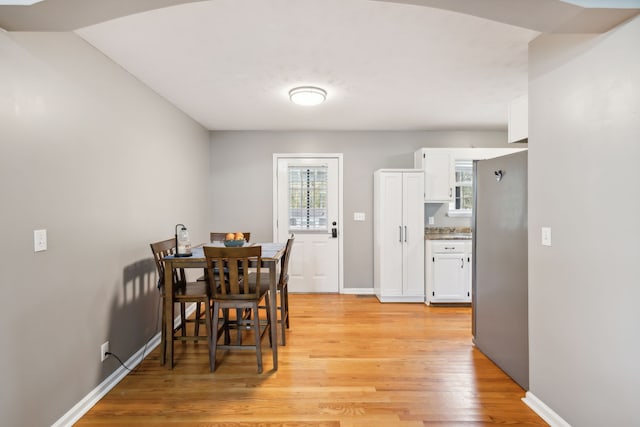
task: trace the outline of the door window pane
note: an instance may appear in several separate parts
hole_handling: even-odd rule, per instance
[[[328,175],[326,166],[301,167],[295,166],[289,166],[288,170],[289,208],[289,229],[293,231],[308,230],[328,230],[327,211],[327,183]]]

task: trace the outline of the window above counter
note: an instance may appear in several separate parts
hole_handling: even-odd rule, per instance
[[[472,215],[473,199],[473,161],[456,159],[454,162],[454,181],[453,200],[449,203],[448,216],[453,217],[469,217]]]

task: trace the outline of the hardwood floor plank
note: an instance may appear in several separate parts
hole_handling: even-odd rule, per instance
[[[287,346],[279,348],[279,371],[272,371],[268,339],[263,344],[264,374],[256,374],[255,352],[249,351],[228,351],[217,355],[217,371],[209,373],[206,343],[178,343],[175,347],[175,366],[172,371],[160,366],[158,349],[154,350],[139,366],[78,421],[77,426],[203,426],[364,427],[387,426],[473,426],[510,425],[541,426],[548,425],[521,401],[524,391],[472,345],[470,307],[429,307],[422,304],[381,304],[373,296],[335,295],[291,295],[290,300],[291,329],[287,333]]]

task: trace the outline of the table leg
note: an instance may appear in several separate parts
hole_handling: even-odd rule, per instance
[[[278,360],[277,353],[278,349],[277,322],[277,277],[276,273],[277,265],[276,261],[269,264],[269,281],[270,279],[269,287],[270,291],[269,294],[270,302],[269,306],[270,308],[271,330],[271,341],[273,360],[273,369],[278,370]]]
[[[164,333],[162,337],[164,341],[161,345],[161,353],[162,351],[161,362],[164,365],[167,361],[169,369],[173,368],[173,297],[173,263],[168,259],[165,263],[165,280],[164,278],[165,293],[163,314],[163,323]]]

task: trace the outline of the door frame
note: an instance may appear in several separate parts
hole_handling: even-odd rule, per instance
[[[272,187],[273,199],[272,205],[273,231],[273,241],[277,241],[278,231],[278,179],[277,175],[279,159],[315,159],[334,158],[338,160],[338,261],[338,292],[342,295],[344,287],[343,258],[344,258],[343,241],[344,220],[343,211],[343,196],[344,192],[343,177],[343,153],[273,153]]]

